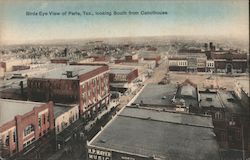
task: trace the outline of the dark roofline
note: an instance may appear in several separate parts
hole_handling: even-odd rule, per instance
[[[204,93],[215,94],[219,93],[215,90],[212,91],[208,89],[204,90],[199,90],[199,93]]]
[[[125,106],[128,108],[137,108],[147,110],[157,111],[162,112],[174,113],[181,114],[190,115],[204,117],[211,117],[211,115],[207,115],[194,113],[188,113],[184,112],[172,111],[161,109],[163,110],[156,108],[152,108],[137,106]]]
[[[213,129],[214,127],[199,125],[190,124],[186,123],[181,123],[175,122],[165,121],[153,119],[150,117],[145,118],[139,117],[135,117],[127,115],[119,115],[117,116],[131,118],[135,119],[146,120],[151,121],[149,120],[153,121],[165,123],[175,124],[178,125],[182,125],[196,127],[207,128],[211,128]],[[167,112],[169,111],[165,111],[163,112]],[[160,110],[159,112],[161,112]],[[175,111],[174,113],[176,113]],[[209,117],[211,117],[210,115]]]

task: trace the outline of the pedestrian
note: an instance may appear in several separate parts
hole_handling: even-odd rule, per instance
[[[71,154],[72,152],[72,146],[70,144],[70,148],[69,149]]]
[[[77,136],[75,132],[74,134],[74,138],[75,140]]]
[[[59,143],[58,145],[58,150],[62,149],[61,148],[61,145]]]

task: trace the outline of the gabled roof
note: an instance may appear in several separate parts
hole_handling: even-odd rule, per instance
[[[187,79],[182,83],[179,85],[182,86],[189,84],[195,88],[197,88],[197,84],[193,83],[190,79]]]

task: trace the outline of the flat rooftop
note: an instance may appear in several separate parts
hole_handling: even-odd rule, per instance
[[[103,66],[87,65],[67,65],[65,66],[56,68],[43,74],[37,76],[33,76],[33,77],[38,78],[57,79],[77,79],[77,76],[75,76],[68,78],[66,74],[67,71],[71,71],[75,74],[80,75],[87,73]]]
[[[142,100],[143,104],[150,105],[157,105],[162,106],[171,105],[172,103],[171,101],[175,95],[177,91],[177,86],[174,84],[159,85],[157,84],[148,84],[142,91],[135,101],[132,103],[136,104],[140,104]]]
[[[115,74],[127,74],[131,73],[134,69],[132,68],[110,68],[110,73]]]
[[[213,130],[212,122],[212,118],[208,116],[201,116],[181,113],[165,112],[146,109],[141,109],[127,107],[117,116],[90,142],[89,146],[94,147],[101,147],[112,151],[112,150],[147,156],[149,157],[154,155],[158,158],[176,160],[212,160],[219,160],[219,154],[218,147]]]
[[[33,110],[34,107],[38,107],[44,104],[44,103],[33,102],[27,101],[20,101],[14,100],[0,99],[0,126],[12,120],[13,120],[16,115],[22,115],[29,112]]]
[[[54,118],[56,118],[63,114],[64,113],[75,107],[77,104],[67,105],[55,104],[54,109]]]
[[[219,94],[218,96],[217,92],[200,92],[200,106],[205,107],[210,107],[212,106],[218,108],[224,108],[223,104],[222,104],[220,99],[219,98]]]

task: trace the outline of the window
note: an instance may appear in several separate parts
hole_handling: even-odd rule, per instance
[[[13,132],[13,141],[15,144],[16,140],[16,128]]]
[[[49,114],[47,114],[47,122],[49,122]]]
[[[47,123],[46,122],[46,117],[44,113],[43,118],[43,124]]]
[[[75,113],[75,118],[77,121],[77,113]]]
[[[30,133],[34,131],[34,129],[33,125],[28,125],[24,130],[24,136],[26,136],[30,134]]]
[[[207,101],[212,101],[212,98],[211,97],[207,97],[206,100]]]
[[[82,90],[84,90],[85,86],[86,85],[82,84]]]
[[[220,112],[216,112],[215,115],[215,119],[219,119],[218,120],[222,119],[222,114]]]
[[[9,135],[7,135],[5,141],[5,145],[8,146],[9,146]]]
[[[41,127],[41,115],[39,115],[38,122],[38,126]]]

